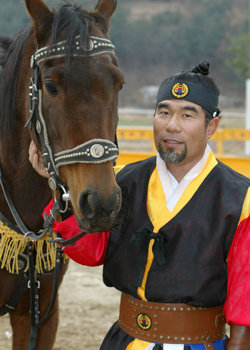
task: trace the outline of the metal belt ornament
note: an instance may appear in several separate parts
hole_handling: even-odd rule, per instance
[[[139,327],[143,330],[148,330],[150,329],[152,325],[152,321],[149,315],[148,315],[144,313],[139,313],[136,318],[137,323]]]
[[[49,184],[53,191],[62,185],[59,176],[59,167],[63,165],[77,163],[91,163],[98,164],[110,161],[115,161],[119,153],[118,147],[111,141],[104,139],[96,139],[90,140],[73,148],[59,152],[55,154],[50,143],[45,120],[42,113],[42,90],[40,89],[39,68],[39,63],[45,59],[51,59],[63,57],[69,52],[69,48],[64,40],[54,45],[38,49],[31,58],[31,67],[35,70],[30,82],[30,116],[27,123],[33,131],[38,142],[41,147],[45,166],[50,175]],[[81,47],[79,37],[75,36],[75,41],[71,50],[70,55],[74,57],[86,57],[109,53],[114,54],[114,45],[107,39],[90,36],[87,48]]]

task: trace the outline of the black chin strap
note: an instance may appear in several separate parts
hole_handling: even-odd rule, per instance
[[[69,245],[74,245],[76,241],[83,237],[88,232],[80,232],[80,233],[70,238],[71,239],[63,240],[57,233],[57,237],[55,239],[49,240],[47,240],[51,243],[54,243],[59,245],[63,247],[65,247]]]

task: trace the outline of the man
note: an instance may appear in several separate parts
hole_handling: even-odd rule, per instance
[[[216,130],[219,120],[218,98],[219,91],[214,82],[209,76],[209,63],[203,63],[194,68],[191,72],[180,72],[165,80],[159,88],[154,119],[154,133],[157,156],[124,167],[117,173],[117,181],[122,190],[123,204],[116,223],[109,231],[98,234],[88,234],[72,246],[65,248],[65,253],[81,264],[92,265],[104,264],[103,273],[104,283],[108,286],[113,286],[122,292],[119,321],[113,325],[102,343],[101,350],[147,350],[151,349],[176,350],[223,350],[250,350],[250,199],[249,180],[216,160],[207,142]],[[80,231],[73,216],[60,223],[55,223],[54,230],[62,234],[63,238],[68,238]],[[31,161],[36,170],[43,171],[37,149],[32,145],[30,153]],[[225,334],[225,322],[223,310],[231,330],[231,336],[229,342]]]

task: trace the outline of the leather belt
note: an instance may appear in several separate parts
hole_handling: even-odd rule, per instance
[[[153,343],[190,344],[204,343],[206,350],[211,350],[214,348],[212,342],[223,338],[226,334],[225,327],[226,322],[223,312],[223,306],[220,306],[208,308],[194,307],[186,304],[158,303],[139,300],[125,293],[121,293],[120,314],[118,325],[128,334],[136,338]]]

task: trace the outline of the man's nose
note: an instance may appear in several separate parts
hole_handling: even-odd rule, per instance
[[[176,114],[172,114],[174,115],[170,116],[166,122],[166,130],[170,132],[180,132],[181,128],[180,125],[180,121],[177,115]]]

